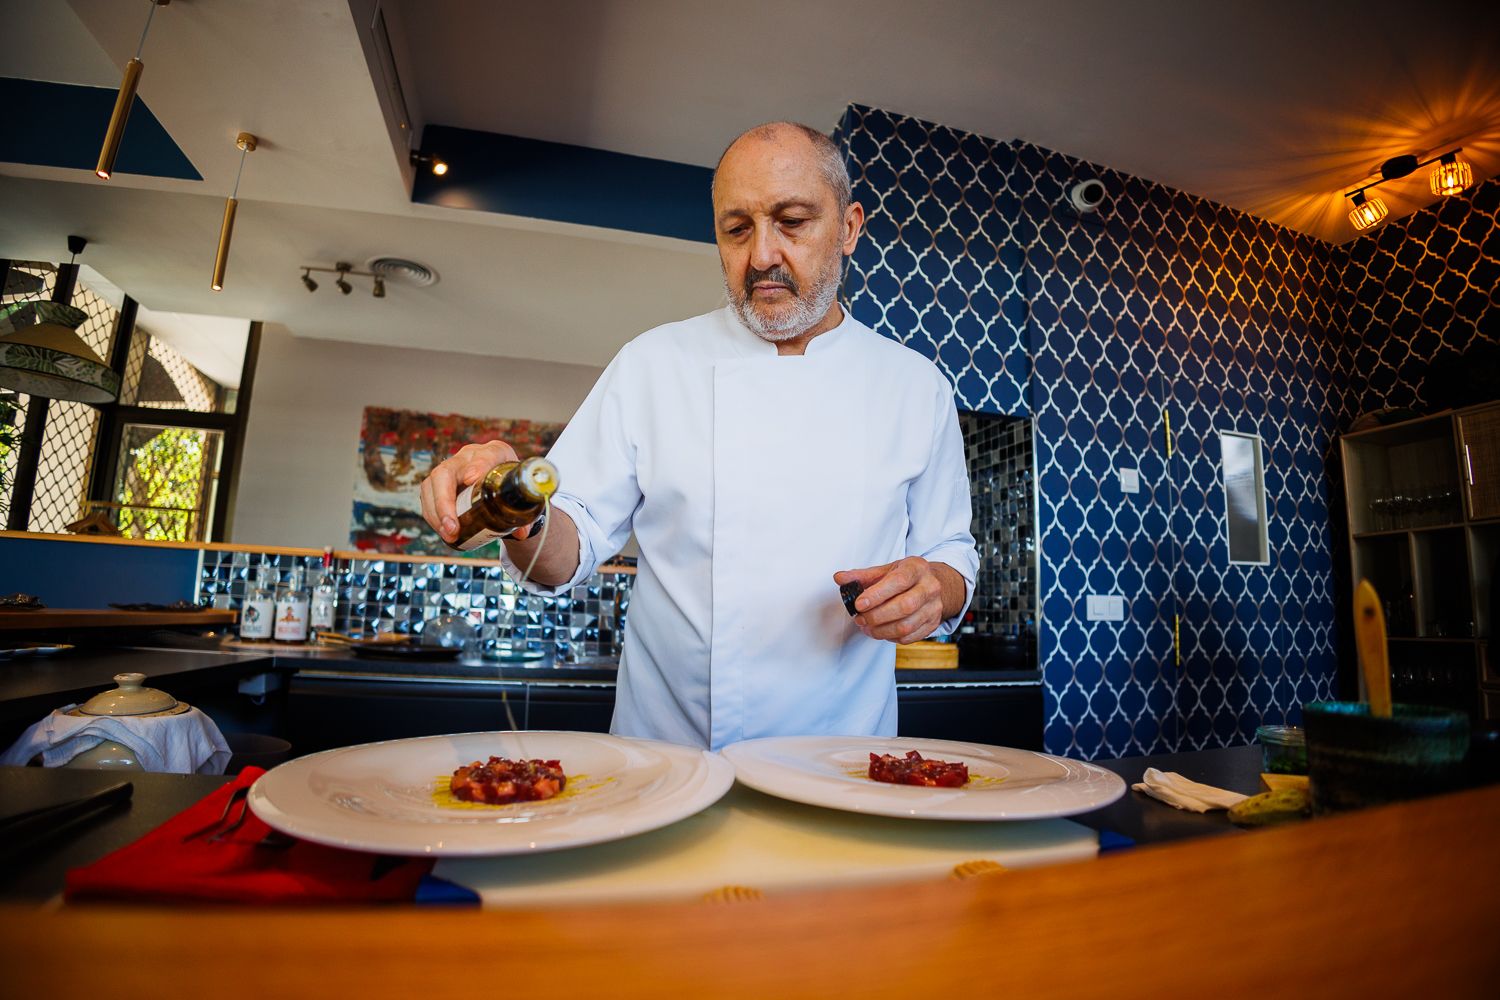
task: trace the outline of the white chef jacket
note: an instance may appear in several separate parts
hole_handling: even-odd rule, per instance
[[[775,346],[757,337],[727,308],[650,330],[627,344],[612,361],[547,456],[559,470],[560,488],[553,501],[579,528],[579,568],[570,581],[552,589],[520,580],[531,593],[564,597],[636,533],[640,551],[619,669],[612,733],[714,748],[761,735],[896,734],[895,644],[868,638],[852,624],[831,575],[838,570],[878,566],[913,554],[951,566],[965,579],[968,605],[977,569],[966,463],[951,385],[929,360],[847,316],[837,327],[812,339],[803,356],[779,356]],[[942,635],[956,627],[957,615],[939,627]],[[519,581],[520,570],[507,558],[507,570]]]

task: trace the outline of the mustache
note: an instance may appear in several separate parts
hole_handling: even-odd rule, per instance
[[[743,292],[746,299],[753,294],[755,284],[764,281],[774,282],[785,286],[794,297],[800,297],[800,288],[796,280],[788,269],[783,266],[778,266],[765,270],[759,270],[750,265],[746,271],[743,283]]]

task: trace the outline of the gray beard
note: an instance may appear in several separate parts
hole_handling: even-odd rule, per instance
[[[797,291],[792,302],[774,321],[759,314],[752,304],[750,291],[742,289],[737,296],[725,276],[725,289],[728,300],[741,322],[759,338],[774,344],[796,339],[826,316],[837,298],[842,260],[841,256],[834,256],[829,267],[817,276],[814,286],[805,293]]]

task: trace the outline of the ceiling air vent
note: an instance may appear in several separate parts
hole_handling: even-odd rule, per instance
[[[402,283],[414,286],[425,287],[435,285],[439,279],[438,274],[428,266],[408,259],[388,256],[381,256],[370,259],[366,265],[367,270],[389,282]]]

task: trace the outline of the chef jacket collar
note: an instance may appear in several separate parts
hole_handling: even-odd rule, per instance
[[[777,346],[759,337],[743,324],[732,306],[725,306],[724,311],[731,334],[731,339],[738,352],[745,356],[777,356]],[[806,354],[829,350],[845,336],[854,323],[847,307],[840,303],[841,319],[836,326],[813,338],[807,345]]]

